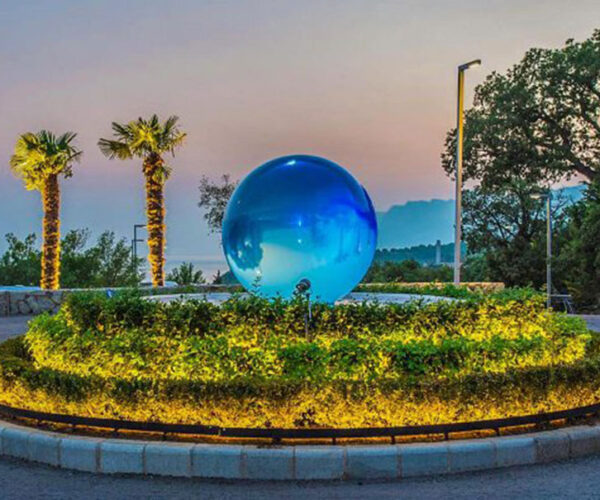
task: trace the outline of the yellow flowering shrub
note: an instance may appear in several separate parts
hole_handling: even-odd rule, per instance
[[[39,410],[117,418],[239,426],[334,426],[343,427],[424,424],[488,418],[555,410],[595,402],[600,388],[600,341],[579,319],[545,311],[542,298],[534,294],[508,292],[503,295],[479,296],[470,300],[439,303],[314,305],[308,338],[304,330],[305,304],[299,299],[289,302],[237,297],[221,306],[200,302],[159,303],[126,293],[110,299],[98,294],[72,294],[56,316],[40,316],[33,320],[26,336],[0,345],[0,403]]]

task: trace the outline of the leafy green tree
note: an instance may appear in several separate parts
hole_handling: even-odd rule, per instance
[[[86,229],[70,230],[62,240],[61,265],[62,270],[61,281],[64,288],[74,288],[91,286],[98,264],[97,260],[91,256],[85,251],[90,234],[89,230]]]
[[[200,194],[200,199],[198,206],[205,211],[204,217],[211,232],[221,232],[224,214],[228,203],[238,183],[231,181],[229,174],[225,174],[221,177],[220,182],[214,182],[204,175],[201,179],[199,188]]]
[[[43,241],[40,284],[43,289],[59,289],[60,265],[60,195],[59,176],[72,177],[72,166],[74,162],[79,160],[83,153],[72,144],[77,134],[70,132],[57,136],[45,129],[36,134],[30,132],[20,135],[10,160],[10,165],[14,173],[24,181],[27,190],[39,190],[42,196],[43,210]]]
[[[430,266],[423,266],[414,260],[406,260],[398,262],[387,261],[381,262],[374,262],[369,269],[362,281],[366,283],[412,282],[420,282],[441,281],[439,282],[451,281],[452,277],[452,269],[447,266],[440,266],[436,267]]]
[[[559,252],[558,256],[555,260],[555,267],[558,274],[564,281],[578,306],[591,310],[599,310],[600,304],[600,187],[597,183],[588,188],[585,198],[567,210],[568,221],[561,234]]]
[[[480,253],[472,253],[468,255],[462,265],[462,280],[466,282],[489,282],[494,280],[488,266],[486,255],[483,251]]]
[[[70,230],[61,241],[61,281],[64,288],[113,287],[136,286],[141,280],[141,276],[133,265],[130,249],[126,239],[116,240],[114,233],[107,231],[101,234],[94,246],[88,246],[89,230]],[[22,241],[10,233],[6,237],[8,247],[0,258],[0,285],[34,285],[39,282],[41,253],[35,246],[36,238],[34,234],[29,235]]]
[[[173,269],[170,273],[167,278],[169,280],[174,281],[179,285],[203,284],[205,281],[203,274],[201,270],[195,270],[193,264],[184,262],[177,268]]]
[[[469,251],[485,261],[485,266],[481,270],[491,281],[502,281],[509,286],[541,286],[545,284],[546,248],[546,217],[544,200],[534,199],[533,195],[539,193],[539,188],[515,179],[503,188],[491,189],[480,186],[465,192],[464,201],[464,220],[465,238]],[[552,216],[555,254],[560,247],[563,239],[558,237],[568,218],[565,209],[568,201],[559,194],[554,194]]]
[[[97,260],[97,265],[92,284],[99,287],[136,286],[141,281],[141,277],[133,263],[129,244],[125,238],[117,240],[112,231],[105,231],[100,235],[95,246],[89,249],[86,253],[92,258]]]
[[[41,269],[41,253],[36,247],[36,238],[35,234],[30,234],[21,241],[14,234],[10,233],[5,236],[8,247],[4,253],[0,258],[0,285],[23,285],[34,286],[40,283]]]
[[[143,172],[145,180],[147,225],[149,253],[148,258],[151,266],[152,280],[154,286],[164,286],[165,209],[164,204],[164,184],[170,175],[171,169],[166,163],[163,157],[165,153],[170,153],[174,156],[175,149],[183,144],[186,134],[178,129],[178,116],[171,116],[162,124],[155,113],[147,120],[141,118],[126,124],[112,123],[113,134],[116,139],[100,139],[98,145],[103,154],[111,159],[117,158],[123,160],[130,159],[135,157],[143,159]]]
[[[87,243],[90,234],[88,230],[76,230],[68,232],[63,241],[64,255],[63,254],[64,278],[65,285],[71,288],[88,287],[113,287],[136,286],[142,280],[133,263],[129,244],[125,238],[117,240],[112,231],[105,231],[99,236],[95,245],[87,247]]]
[[[493,72],[475,89],[474,106],[465,113],[464,157],[464,179],[475,179],[485,187],[500,187],[516,177],[534,184],[546,184],[578,174],[591,181],[600,177],[600,30],[596,30],[591,38],[579,43],[570,40],[560,49],[545,49],[535,48],[527,51],[523,59],[504,74]],[[442,165],[449,175],[455,175],[455,129],[447,133],[445,149],[442,155]]]
[[[530,199],[533,193],[556,182],[579,175],[590,181],[600,176],[600,29],[589,39],[579,43],[570,40],[559,49],[530,49],[522,60],[503,74],[493,72],[475,89],[474,106],[465,113],[464,178],[477,186],[464,194],[464,232],[469,252],[484,254],[486,271],[491,279],[504,281],[509,285],[543,285],[545,260],[545,217],[541,202]],[[447,133],[445,148],[442,154],[442,165],[450,177],[455,174],[455,129]],[[556,235],[567,221],[562,209],[555,203]],[[557,250],[562,243],[556,238]],[[558,283],[561,277],[555,274]]]

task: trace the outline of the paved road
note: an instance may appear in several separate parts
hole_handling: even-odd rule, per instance
[[[587,324],[589,329],[596,331],[600,331],[600,315],[578,315],[585,320]]]
[[[27,329],[27,322],[34,316],[10,316],[8,317],[0,317],[0,341],[5,340],[13,336],[25,333]]]
[[[376,301],[381,304],[401,304],[417,299],[426,303],[432,303],[444,301],[454,301],[459,300],[450,297],[436,296],[419,294],[389,293],[353,292],[345,297],[335,302],[338,304],[361,303],[365,301]],[[220,304],[232,297],[232,293],[220,292],[211,292],[207,293],[202,293],[184,294],[183,300],[205,300],[213,304]],[[166,303],[183,299],[181,294],[168,294],[163,295],[147,296],[148,300]],[[247,296],[250,294],[244,293],[240,296]]]
[[[447,477],[377,483],[338,482],[334,483],[297,483],[255,482],[229,483],[170,478],[107,476],[70,472],[8,459],[0,459],[0,496],[4,499],[112,499],[176,499],[193,498],[258,499],[281,498],[292,500],[297,498],[334,499],[392,498],[439,499],[561,499],[565,498],[590,499],[600,497],[600,458],[596,457],[563,463],[540,466],[521,467],[490,472],[474,473]]]

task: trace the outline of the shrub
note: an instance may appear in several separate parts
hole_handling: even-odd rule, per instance
[[[572,362],[583,357],[590,335],[580,321],[546,312],[537,296],[524,294],[517,300],[508,294],[495,298],[482,298],[461,302],[390,304],[314,305],[309,338],[305,338],[304,323],[305,305],[300,301],[266,300],[254,297],[233,299],[220,306],[201,301],[162,303],[144,299],[128,292],[111,299],[99,294],[72,294],[55,317],[41,316],[33,320],[25,341],[37,366],[80,375],[94,374],[133,380],[142,378],[188,380],[204,382],[252,377],[257,380],[310,381],[321,384],[337,381],[395,379],[411,376],[451,376],[476,372],[501,372],[511,367],[538,366]]]
[[[161,303],[127,292],[111,298],[95,293],[71,294],[57,315],[34,318],[24,339],[0,346],[0,400],[39,409],[129,418],[156,419],[224,425],[329,425],[396,425],[482,418],[556,409],[571,405],[586,404],[595,400],[600,372],[600,342],[580,319],[545,311],[542,295],[526,290],[488,295],[475,295],[467,300],[437,303],[314,305],[309,335],[304,334],[305,303],[300,299],[289,301],[236,297],[220,306],[201,301]]]

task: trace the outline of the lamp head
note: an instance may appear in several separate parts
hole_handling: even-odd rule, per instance
[[[481,59],[477,59],[470,61],[461,65],[459,65],[459,71],[464,71],[469,68],[472,67],[481,65]]]
[[[310,289],[311,287],[311,283],[309,279],[303,278],[296,285],[296,289],[298,293],[307,293]]]

